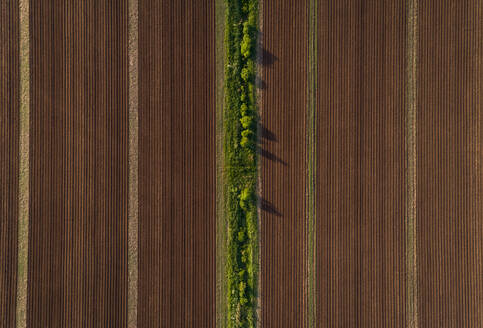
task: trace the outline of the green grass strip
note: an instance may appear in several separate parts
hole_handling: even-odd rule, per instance
[[[225,32],[225,95],[224,118],[224,159],[225,211],[228,226],[226,268],[227,284],[227,327],[256,327],[257,284],[258,234],[256,187],[257,183],[257,125],[258,119],[256,101],[256,86],[255,88],[258,9],[258,0],[225,0],[226,9]]]
[[[223,174],[224,163],[223,150],[223,140],[224,132],[223,128],[224,88],[224,65],[225,49],[224,44],[225,22],[225,0],[215,0],[215,28],[216,74],[215,72],[216,80],[216,216],[217,220],[216,231],[216,327],[227,327],[227,297],[226,264],[227,242],[227,224],[226,220],[224,199],[225,189]]]

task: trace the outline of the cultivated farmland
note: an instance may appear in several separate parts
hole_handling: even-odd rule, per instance
[[[356,1],[320,1],[318,21],[319,40],[318,45],[317,148],[316,256],[317,327],[402,327],[406,326],[405,309],[406,305],[405,260],[405,223],[405,124],[404,91],[405,47],[405,7],[402,2],[392,1],[388,3]]]
[[[483,321],[483,168],[482,164],[483,108],[483,0],[438,1],[290,0],[105,0],[62,1],[0,0],[0,328],[89,327],[201,327],[243,328],[284,327],[479,327]]]
[[[215,38],[214,2],[209,0],[185,0],[181,1],[140,1],[139,6],[139,170],[139,270],[138,323],[139,327],[215,327],[215,233],[216,229],[215,206],[215,141]]]
[[[483,1],[462,1],[454,3],[442,2],[422,2],[420,6],[420,36],[417,135],[417,219],[417,237],[419,322],[421,327],[479,327],[483,321],[483,204],[482,135],[483,101]]]
[[[0,1],[0,8],[0,145],[0,328],[12,327],[15,322],[15,315],[17,271],[17,235],[18,205],[18,192],[19,182],[17,178],[19,173],[19,86],[19,26],[18,22],[19,16],[18,5],[17,1]]]
[[[260,280],[261,288],[260,317],[261,327],[303,327],[306,316],[306,235],[305,188],[306,175],[305,134],[305,119],[307,108],[307,45],[308,29],[307,2],[286,0],[278,1],[268,0],[263,2],[262,9],[261,51],[260,98],[259,159],[261,163],[260,236],[261,269]]]
[[[30,43],[31,47],[30,160],[30,232],[28,278],[28,327],[125,327],[127,316],[127,187],[128,124],[127,87],[127,3],[115,0],[90,0],[81,2],[63,2],[53,1],[31,2],[30,14],[31,28]]]

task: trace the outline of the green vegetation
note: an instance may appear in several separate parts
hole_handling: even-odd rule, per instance
[[[216,71],[215,75],[216,79],[216,174],[216,214],[217,218],[216,231],[216,327],[227,327],[227,292],[226,269],[227,239],[227,225],[225,213],[224,191],[225,187],[223,175],[224,160],[223,151],[224,136],[223,121],[224,93],[224,63],[225,51],[224,44],[225,22],[225,0],[215,0],[215,15],[216,33],[215,37],[216,51]]]
[[[225,97],[224,120],[224,154],[226,197],[226,214],[228,222],[228,241],[226,265],[227,279],[228,327],[256,327],[257,260],[258,254],[257,198],[256,193],[257,171],[257,158],[256,154],[257,138],[257,125],[256,90],[255,86],[256,66],[255,59],[257,42],[258,0],[225,0],[226,9],[225,38],[226,59],[225,64]]]

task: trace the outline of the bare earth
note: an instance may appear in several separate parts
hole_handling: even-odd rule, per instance
[[[127,318],[127,163],[128,159],[127,2],[112,0],[89,0],[81,2],[43,1],[30,3],[31,28],[30,43],[31,47],[30,160],[30,228],[27,327],[90,327],[125,326]]]
[[[420,1],[420,59],[418,81],[417,148],[417,196],[418,276],[420,327],[480,327],[483,322],[483,170],[482,166],[483,102],[483,1],[450,1],[430,2]]]
[[[6,328],[15,326],[17,269],[17,245],[18,197],[19,183],[18,179],[19,169],[19,114],[20,92],[19,75],[19,18],[18,1],[0,1],[0,141],[0,328]]]
[[[269,0],[263,2],[262,58],[261,73],[261,110],[260,153],[259,158],[261,162],[261,215],[260,219],[261,239],[261,266],[260,270],[261,296],[261,327],[303,327],[306,309],[305,277],[307,273],[306,260],[307,229],[305,207],[306,151],[305,144],[305,114],[307,110],[307,55],[308,21],[306,1],[297,1],[285,0],[279,1]]]
[[[317,146],[316,259],[317,319],[318,327],[405,327],[405,162],[405,108],[404,104],[405,34],[405,7],[402,1],[335,1],[324,0],[319,2],[318,25],[319,29],[318,50]]]
[[[216,269],[215,265],[216,239],[215,187],[216,183],[215,130],[215,11],[214,0],[183,0],[179,1],[139,1],[139,204],[140,208],[139,225],[139,286],[138,327],[215,327]]]

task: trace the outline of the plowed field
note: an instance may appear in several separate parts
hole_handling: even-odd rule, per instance
[[[17,268],[17,238],[19,174],[19,106],[20,102],[19,55],[19,13],[17,1],[0,1],[0,141],[0,328],[14,327],[15,323]]]
[[[482,143],[483,127],[483,1],[452,1],[426,2],[422,1],[420,5],[420,53],[417,126],[417,208],[419,320],[420,327],[479,327],[483,321],[483,207],[482,203],[483,191]]]
[[[138,323],[140,327],[215,327],[215,252],[216,248],[215,179],[215,43],[214,1],[183,0],[179,1],[140,1],[139,44],[139,189],[139,294]]]
[[[231,312],[227,311],[224,280],[259,272],[259,327],[326,327],[480,327],[483,321],[483,100],[483,0],[402,1],[324,0],[264,0],[239,9],[243,1],[230,3],[234,19],[227,18],[229,51],[227,90],[238,95],[226,106],[244,116],[245,141],[237,131],[229,148],[222,148],[226,127],[238,127],[239,115],[223,126],[222,66],[221,43],[215,55],[215,42],[224,39],[222,0],[141,0],[129,3],[139,11],[128,11],[128,0],[38,1],[0,0],[0,328],[24,327],[24,302],[27,298],[27,327],[128,327],[128,297],[138,323],[129,327],[215,327],[215,320],[240,321],[240,306],[252,306],[243,296],[248,287],[239,281],[231,285]],[[255,39],[255,10],[260,7],[259,62],[256,82],[260,123],[258,131],[260,268],[245,266],[251,248],[227,249],[226,235],[244,242],[244,231],[226,230],[229,219],[222,206],[224,190],[234,191],[232,207],[241,208],[254,200],[244,181],[224,179],[225,167],[238,169],[240,156],[231,164],[220,150],[240,151],[240,147],[251,147],[249,117],[252,75],[247,62],[254,58],[250,42]],[[226,278],[223,262],[244,268]],[[219,108],[216,116],[215,93],[218,89]],[[135,40],[129,44],[128,26]],[[220,260],[217,277],[216,251]],[[128,272],[132,278],[128,295]]]
[[[346,1],[321,1],[319,5],[318,28],[319,28],[317,122],[317,211],[316,251],[317,321],[319,327],[401,327],[405,326],[405,184],[405,117],[404,96],[405,42],[405,5],[399,1],[382,2]]]
[[[127,78],[127,2],[114,0],[90,0],[81,2],[67,1],[33,1],[30,8],[31,84],[30,123],[30,229],[28,287],[28,327],[124,327],[127,317],[127,178],[128,133]]]
[[[261,167],[261,215],[260,219],[261,257],[260,279],[261,289],[261,327],[303,327],[306,313],[306,255],[307,250],[305,200],[306,155],[305,151],[305,114],[307,110],[307,55],[308,21],[306,1],[293,1],[287,0],[277,1],[269,0],[263,2],[263,28],[261,36],[262,43],[261,92],[261,122],[259,148]]]

